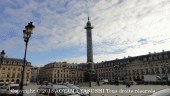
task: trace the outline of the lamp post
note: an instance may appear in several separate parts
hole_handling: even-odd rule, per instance
[[[169,87],[170,85],[168,80],[167,71],[166,69],[169,64],[167,61],[161,61],[161,64],[164,68],[165,66],[165,70],[166,80]]]
[[[25,52],[24,59],[24,64],[22,66],[23,69],[21,73],[22,78],[21,76],[21,81],[19,87],[20,85],[20,89],[19,89],[21,93],[20,92],[19,96],[23,96],[23,87],[24,73],[25,69],[26,57],[27,47],[29,40],[29,39],[31,36],[32,33],[33,35],[33,30],[35,27],[35,26],[31,24],[34,22],[30,22],[30,24],[29,22],[27,26],[25,26],[25,29],[27,30],[23,30],[23,34],[24,42],[26,42]]]
[[[1,55],[1,61],[0,67],[1,69],[1,65],[3,64],[3,59],[5,54],[4,50],[2,50]]]

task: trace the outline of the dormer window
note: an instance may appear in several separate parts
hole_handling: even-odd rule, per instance
[[[126,64],[126,61],[124,61],[124,64]]]
[[[162,55],[159,55],[159,59],[162,59]]]
[[[129,63],[129,60],[126,62]]]
[[[111,66],[113,66],[113,63],[111,63]]]
[[[146,57],[145,59],[144,57],[144,61],[147,61]]]
[[[154,56],[154,60],[157,60],[157,58],[158,57]]]
[[[152,60],[152,57],[149,57],[149,60]]]
[[[168,58],[167,54],[165,54],[164,57],[166,60]]]

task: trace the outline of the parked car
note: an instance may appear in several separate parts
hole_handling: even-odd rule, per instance
[[[11,95],[15,95],[19,94],[19,87],[20,89],[19,84],[9,84],[7,87],[6,95],[7,94]]]
[[[168,88],[166,89],[160,90],[156,92],[146,95],[142,95],[145,96],[170,96],[170,89]]]
[[[105,79],[100,81],[103,83],[108,83],[109,82],[108,79]]]
[[[0,94],[6,94],[7,86],[0,86]]]
[[[86,90],[79,87],[79,86],[72,84],[66,84],[64,85],[70,88],[70,89],[74,89],[76,94],[79,94],[81,96],[89,96],[90,93],[88,92],[86,92]]]
[[[80,95],[73,93],[75,92],[70,91],[70,88],[64,85],[43,85],[39,87],[37,92],[36,95],[37,96],[80,96]],[[64,90],[66,91],[61,91]]]

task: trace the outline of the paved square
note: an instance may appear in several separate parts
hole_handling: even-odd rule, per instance
[[[102,85],[102,86],[86,87],[82,87],[80,88],[86,89],[92,92],[91,95],[92,96],[141,96],[146,94],[150,94],[150,93],[155,91],[155,92],[162,89],[170,88],[170,86],[154,85],[131,85],[131,87],[129,88],[126,87],[126,85],[117,85],[119,86],[113,85]],[[36,96],[35,92],[36,92],[39,86],[42,86],[40,85],[35,85],[31,84],[27,86],[24,86],[24,90],[28,90],[26,91],[30,94],[24,93],[24,96]],[[29,90],[34,90],[36,91],[31,94],[29,92],[31,91]],[[142,93],[139,92],[144,92]]]

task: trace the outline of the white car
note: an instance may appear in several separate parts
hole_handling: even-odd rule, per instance
[[[145,96],[170,96],[170,89],[168,88],[166,89],[164,89],[153,93],[148,95],[142,95]]]
[[[7,87],[6,95],[7,94],[19,94],[19,88],[20,88],[19,84],[9,84]]]
[[[7,89],[7,86],[0,86],[0,94],[5,94]]]
[[[79,94],[81,96],[89,96],[90,93],[85,90],[87,89],[83,89],[77,86],[78,85],[70,84],[66,84],[64,85],[70,88],[70,89],[74,89],[76,94]]]

